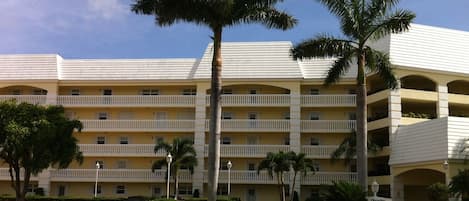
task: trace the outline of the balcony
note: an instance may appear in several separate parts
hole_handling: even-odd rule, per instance
[[[150,183],[157,182],[165,183],[167,175],[166,170],[157,170],[153,172],[149,169],[100,169],[98,172],[99,181],[102,182],[150,182]],[[96,178],[96,169],[59,169],[57,170],[51,170],[51,181],[58,182],[94,182]],[[189,171],[179,170],[179,176],[180,182],[184,183],[188,183],[192,181],[192,176]]]
[[[356,95],[302,95],[301,98],[301,104],[302,106],[313,107],[330,107],[334,106],[347,107],[355,107],[356,105]]]
[[[33,104],[45,104],[47,99],[46,96],[47,95],[0,95],[0,101],[12,100],[12,99],[17,101],[18,102],[25,102]]]
[[[337,145],[305,145],[301,147],[301,152],[307,154],[305,155],[309,158],[322,158],[327,159],[331,158],[331,153],[335,151],[338,147]]]
[[[355,120],[302,120],[301,123],[301,132],[311,132],[332,133],[346,133],[351,132],[354,128],[355,130]]]
[[[273,178],[268,175],[267,171],[261,171],[258,175],[257,170],[231,170],[230,177],[230,182],[233,184],[277,184],[277,181],[275,175]],[[221,170],[219,173],[219,183],[227,183],[228,181],[228,171],[226,170]],[[207,171],[204,171],[204,183],[208,182],[208,176]],[[289,177],[289,176],[288,172],[284,176],[287,181]]]
[[[190,132],[194,131],[194,120],[80,120],[84,126],[84,131],[90,132],[92,131],[97,132],[114,131],[119,132],[142,131],[155,131],[153,132],[161,131],[186,132]]]
[[[9,171],[9,168],[0,168],[0,181],[6,181],[4,180],[10,181],[11,179]],[[31,180],[33,181],[37,181],[39,177],[31,175]],[[24,171],[22,168],[20,172],[20,177],[23,178],[24,178]]]
[[[342,181],[353,182],[357,182],[357,174],[353,172],[317,172],[313,173],[309,173],[305,176],[300,178],[300,183],[303,185],[331,185],[333,180],[334,181]]]
[[[191,107],[195,105],[195,96],[181,95],[163,95],[147,96],[143,95],[129,96],[116,95],[108,96],[58,96],[57,104],[62,105],[66,107]]]
[[[258,158],[262,158],[266,157],[267,153],[270,152],[277,152],[281,151],[286,152],[290,151],[289,145],[226,145],[222,144],[220,148],[220,153],[221,157],[245,157]],[[205,145],[205,150],[204,152],[206,157],[208,154],[208,145]]]
[[[166,152],[162,150],[159,150],[158,153],[154,153],[154,149],[155,145],[153,144],[79,144],[80,150],[84,156],[95,156],[104,157],[108,156],[113,157],[156,157],[154,156],[164,157],[166,154]]]
[[[257,94],[229,95],[222,95],[221,104],[222,106],[239,107],[254,106],[259,107],[282,106],[290,106],[290,95],[280,94],[261,95]],[[209,94],[206,98],[206,104],[209,105],[210,103],[210,98]]]
[[[290,120],[237,120],[239,119],[234,120],[221,120],[221,130],[225,132],[288,132],[290,129]],[[207,132],[209,129],[209,120],[206,120],[205,128]]]

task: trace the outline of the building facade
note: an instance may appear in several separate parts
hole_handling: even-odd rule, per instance
[[[82,165],[74,163],[67,169],[58,170],[52,167],[32,178],[32,188],[44,188],[48,195],[59,196],[92,197],[95,189],[96,162],[101,164],[98,174],[98,196],[113,197],[124,197],[137,195],[160,196],[166,193],[166,169],[151,171],[152,162],[166,157],[166,153],[153,151],[155,142],[161,139],[170,143],[175,137],[193,139],[199,164],[192,175],[183,169],[180,174],[179,195],[191,195],[197,188],[203,196],[207,184],[208,116],[212,48],[209,44],[201,59],[64,59],[57,55],[0,55],[0,98],[43,104],[57,104],[65,106],[67,117],[81,120],[84,125],[83,131],[75,134],[85,158]],[[263,172],[257,173],[257,165],[269,152],[286,151],[302,152],[315,161],[316,172],[297,179],[296,191],[300,192],[301,201],[316,194],[319,186],[337,180],[356,181],[355,164],[345,164],[343,160],[331,162],[330,155],[355,127],[355,83],[356,69],[352,67],[336,85],[325,87],[321,84],[334,58],[294,61],[290,56],[291,42],[231,42],[222,44],[223,60],[222,130],[221,149],[220,194],[227,194],[228,172],[225,164],[230,160],[233,165],[230,171],[231,195],[249,201],[278,199],[276,181]],[[469,33],[414,24],[408,33],[388,36],[372,45],[389,54],[401,86],[395,90],[388,90],[376,75],[370,74],[368,80],[368,122],[369,138],[384,148],[377,153],[369,155],[369,183],[376,180],[380,185],[380,194],[398,200],[423,200],[426,186],[436,182],[449,183],[450,177],[465,166],[465,143],[468,139],[469,113],[469,74],[466,70],[469,65]],[[13,194],[7,169],[0,168],[0,194]],[[286,183],[290,183],[293,175],[289,175]]]

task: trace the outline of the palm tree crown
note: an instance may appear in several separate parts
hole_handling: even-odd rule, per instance
[[[328,72],[324,84],[329,85],[338,82],[341,76],[347,72],[354,61],[357,62],[357,160],[358,179],[363,188],[367,190],[367,129],[366,80],[366,72],[375,73],[382,78],[383,82],[390,88],[397,88],[397,81],[392,71],[388,55],[372,48],[368,43],[392,33],[399,33],[409,29],[411,21],[416,17],[411,11],[403,10],[393,10],[393,8],[400,0],[316,0],[325,5],[328,10],[339,18],[341,30],[345,38],[338,38],[324,34],[308,40],[296,45],[292,50],[292,55],[295,59],[299,59],[319,57],[333,57],[337,58]]]

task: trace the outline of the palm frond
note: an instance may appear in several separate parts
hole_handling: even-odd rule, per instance
[[[319,57],[334,57],[343,56],[356,48],[352,46],[357,44],[353,41],[341,39],[326,35],[322,34],[312,39],[304,41],[294,46],[291,52],[294,59],[314,58]]]
[[[398,86],[398,82],[396,78],[392,69],[392,67],[388,54],[386,54],[368,47],[365,50],[366,58],[365,56],[366,61],[366,65],[368,69],[372,72],[376,72],[382,79],[388,88],[394,89]]]
[[[342,76],[347,72],[350,67],[352,59],[355,54],[354,51],[350,51],[348,52],[347,52],[336,60],[330,69],[329,69],[324,82],[325,85],[328,86],[335,83],[339,81],[341,76]]]

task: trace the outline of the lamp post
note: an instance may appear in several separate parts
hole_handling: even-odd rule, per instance
[[[231,188],[231,186],[230,175],[231,177],[230,173],[231,175],[232,162],[230,161],[227,162],[228,174],[228,190],[227,188],[228,192],[228,196],[230,196]]]
[[[371,189],[373,193],[373,197],[375,197],[376,199],[377,195],[377,194],[379,190],[379,184],[375,181],[377,180],[374,180],[371,186]]]
[[[96,173],[95,182],[94,197],[97,197],[98,185],[98,174],[99,170],[101,167],[100,163],[99,162],[98,160],[96,163]]]
[[[169,199],[170,187],[170,169],[172,160],[172,156],[169,152],[166,158],[167,166],[167,173],[168,171],[167,178],[167,187],[166,198]]]

